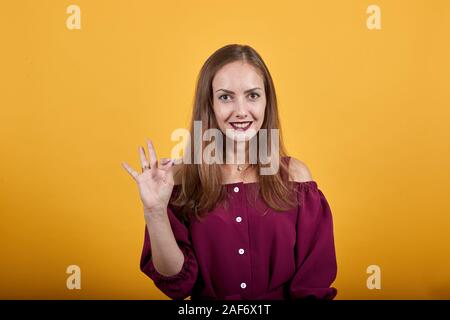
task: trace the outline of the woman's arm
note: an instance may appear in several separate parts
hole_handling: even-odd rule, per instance
[[[198,268],[198,264],[191,241],[188,228],[178,219],[175,207],[169,205],[163,214],[153,216],[145,213],[145,218],[148,222],[144,228],[144,242],[140,262],[140,268],[142,272],[152,279],[157,287],[168,296],[173,299],[184,299],[191,295],[199,275]],[[179,249],[183,256],[179,257]],[[153,259],[153,254],[157,255]]]
[[[163,212],[154,212],[144,213],[146,223],[147,231],[149,235],[151,246],[153,264],[157,272],[164,276],[172,276],[178,274],[182,269],[184,262],[184,256],[177,243],[168,218],[167,209]]]

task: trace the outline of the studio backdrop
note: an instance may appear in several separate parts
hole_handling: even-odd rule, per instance
[[[177,141],[171,141],[171,133],[178,128],[189,128],[196,78],[206,58],[221,46],[234,43],[250,45],[260,53],[272,74],[278,98],[283,137],[289,154],[307,164],[314,179],[326,195],[333,213],[338,273],[333,286],[339,290],[336,299],[450,299],[450,293],[450,79],[450,0],[349,1],[230,1],[19,0],[2,2],[0,10],[1,57],[0,62],[0,151],[0,299],[168,299],[139,268],[145,224],[137,187],[120,165],[124,161],[139,169],[138,146],[145,145],[146,138],[152,139],[159,157],[169,157]]]

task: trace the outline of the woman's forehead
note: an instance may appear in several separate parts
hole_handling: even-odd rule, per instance
[[[238,61],[238,62],[229,63],[221,68],[216,74],[213,80],[212,86],[215,90],[224,89],[230,90],[235,92],[238,91],[243,91],[257,87],[263,88],[263,82],[264,82],[262,77],[256,68],[249,64]]]

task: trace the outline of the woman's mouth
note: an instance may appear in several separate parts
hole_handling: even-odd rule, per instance
[[[246,131],[251,126],[253,122],[251,121],[246,121],[244,122],[230,122],[230,124],[235,130],[240,131]]]

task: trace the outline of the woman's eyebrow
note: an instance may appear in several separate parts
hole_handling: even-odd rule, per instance
[[[234,92],[230,90],[224,89],[220,89],[216,90],[216,92],[221,91],[223,91],[230,94],[234,94]],[[244,92],[244,93],[248,93],[248,92],[258,89],[262,89],[258,87],[254,87],[256,88],[249,89]]]

